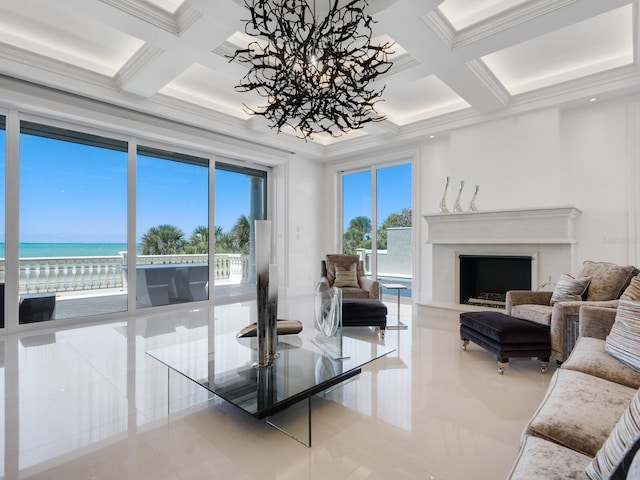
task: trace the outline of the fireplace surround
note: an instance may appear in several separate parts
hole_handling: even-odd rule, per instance
[[[431,265],[432,279],[431,303],[461,309],[460,282],[460,257],[471,256],[516,257],[529,257],[531,266],[530,289],[536,290],[554,282],[564,273],[574,271],[577,264],[576,245],[576,224],[581,212],[573,206],[563,206],[465,213],[433,214],[424,215],[427,225],[427,243],[432,245]]]

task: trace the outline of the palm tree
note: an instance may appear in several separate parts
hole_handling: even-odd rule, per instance
[[[249,219],[244,215],[240,215],[230,233],[232,248],[234,253],[249,253],[250,239],[250,224]]]
[[[163,255],[183,253],[185,243],[184,234],[177,226],[166,224],[150,228],[147,232],[143,234],[141,239],[142,243],[142,255]]]
[[[189,239],[188,243],[185,248],[185,253],[198,254],[204,254],[208,253],[209,243],[209,228],[205,226],[197,226],[194,230]]]
[[[216,253],[232,253],[233,251],[231,239],[229,234],[223,232],[222,226],[216,226],[215,229],[215,249]]]
[[[343,237],[343,246],[345,254],[355,254],[358,248],[371,248],[371,239],[372,233],[371,220],[365,216],[359,216],[350,220],[349,226]]]

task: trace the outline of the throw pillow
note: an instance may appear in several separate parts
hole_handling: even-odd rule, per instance
[[[556,285],[553,292],[550,303],[553,306],[556,302],[571,301],[581,301],[591,281],[591,277],[585,277],[575,278],[567,274],[561,276]]]
[[[636,276],[632,278],[630,283],[623,293],[620,298],[623,299],[636,301],[640,301],[640,276]]]
[[[640,302],[622,299],[619,302],[614,323],[605,341],[605,350],[611,355],[635,370],[640,371]]]
[[[589,276],[592,278],[586,297],[586,301],[605,301],[618,299],[627,287],[632,278],[638,274],[638,270],[632,265],[622,266],[607,262],[598,262],[584,261],[582,270],[578,276],[582,277]]]
[[[331,286],[335,282],[336,268],[338,266],[345,268],[349,268],[351,265],[359,263],[359,255],[332,254],[326,254],[326,267],[329,281]]]
[[[349,268],[345,268],[340,266],[336,266],[336,278],[334,284],[335,287],[354,287],[358,288],[359,286],[357,279],[357,265],[353,263]]]
[[[640,391],[638,391],[602,446],[593,459],[586,467],[586,474],[592,480],[615,480],[627,478],[626,474],[637,451],[637,446],[640,441]]]

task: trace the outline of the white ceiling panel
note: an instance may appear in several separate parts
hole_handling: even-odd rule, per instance
[[[384,100],[376,105],[377,110],[386,115],[393,122],[399,125],[404,125],[421,120],[467,108],[469,104],[444,83],[435,76],[431,75],[412,82],[405,83],[400,86],[391,85],[385,91],[383,96]]]
[[[196,64],[191,66],[178,77],[161,89],[159,93],[197,105],[208,107],[239,118],[249,118],[248,114],[243,111],[242,104],[247,103],[251,106],[256,106],[265,102],[256,94],[235,92],[235,86],[238,80],[224,73],[218,72],[204,66]]]
[[[185,2],[182,0],[142,0],[142,1],[150,4],[156,7],[166,11],[171,14],[175,13],[180,6]]]
[[[38,15],[33,15],[28,8],[19,12],[10,10],[2,12],[0,16],[0,44],[9,45],[62,62],[112,77],[145,42],[104,25],[99,22],[84,18],[73,18],[67,12],[63,21],[56,21],[58,13],[52,3],[49,9],[38,9]],[[68,22],[72,22],[74,28],[67,28]]]
[[[263,119],[243,112],[243,104],[258,108],[266,102],[256,94],[239,93],[234,89],[247,71],[246,67],[223,56],[248,43],[244,33],[247,16],[243,0],[70,0],[3,0],[0,4],[0,74],[107,102],[111,102],[187,124],[211,115],[210,127],[255,142],[256,132],[290,151],[309,151],[309,145],[322,146],[325,153],[357,150],[358,146],[388,145],[391,139],[413,138],[417,133],[440,133],[463,118],[465,122],[484,121],[494,114],[508,114],[514,96],[535,90],[537,95],[518,96],[517,112],[535,109],[559,98],[553,88],[562,89],[562,101],[567,103],[595,96],[640,94],[640,68],[637,63],[638,28],[633,28],[639,0],[425,0],[370,0],[374,41],[398,40],[391,70],[376,82],[376,86],[387,85],[377,109],[388,119],[335,139],[322,134],[307,142],[268,129]],[[618,80],[619,72],[624,72],[624,82]]]
[[[583,77],[633,63],[633,23],[632,6],[628,5],[607,13],[488,55],[481,58],[484,62],[509,92],[513,95],[549,86],[558,83]]]
[[[497,15],[509,9],[526,3],[531,0],[445,0],[438,8],[456,30],[461,30],[465,28]]]

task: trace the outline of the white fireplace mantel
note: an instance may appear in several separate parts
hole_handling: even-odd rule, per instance
[[[575,234],[575,224],[582,211],[572,206],[473,212],[465,213],[430,214],[424,215],[428,225],[428,236],[427,243],[437,245],[456,245],[471,244],[476,245],[495,244],[573,244],[577,242]]]
[[[576,248],[577,241],[576,224],[581,211],[572,206],[560,206],[525,209],[424,215],[428,229],[427,243],[432,244],[431,263],[432,302],[441,305],[451,305],[455,308],[460,308],[459,285],[459,255],[519,255],[530,256],[532,260],[532,288],[536,290],[541,282],[549,283],[554,282],[564,273],[571,273],[576,262]]]

